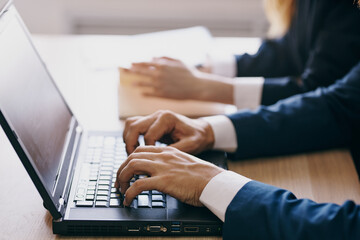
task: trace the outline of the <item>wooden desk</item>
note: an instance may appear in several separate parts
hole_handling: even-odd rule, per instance
[[[353,162],[348,150],[336,150],[327,152],[274,158],[270,159],[261,159],[239,162],[229,162],[229,168],[251,178],[291,190],[299,197],[305,197],[321,202],[333,202],[341,204],[345,199],[351,199],[360,204],[360,186]],[[115,73],[106,73],[102,72],[89,74],[85,68],[77,68],[76,72],[72,71],[74,64],[81,62],[80,60],[71,56],[77,49],[72,43],[86,39],[86,37],[37,37],[37,43],[43,47],[39,50],[44,56],[49,68],[73,109],[85,126],[92,128],[113,129],[121,127],[116,115],[116,85],[117,81]],[[0,239],[78,239],[76,238],[57,236],[52,234],[51,215],[43,208],[41,199],[16,154],[1,129],[0,134],[0,228]],[[46,52],[49,46],[56,51],[54,55]],[[178,238],[181,239],[222,239],[217,237],[207,238]],[[242,39],[234,39],[229,42],[239,43]],[[65,45],[67,51],[63,51],[60,47]],[[136,238],[123,237],[123,239],[140,239]],[[149,239],[164,239],[162,238],[150,237]],[[97,40],[101,45],[101,38]],[[103,79],[97,83],[98,78]],[[99,239],[94,237],[88,239]],[[103,76],[113,76],[108,78]]]

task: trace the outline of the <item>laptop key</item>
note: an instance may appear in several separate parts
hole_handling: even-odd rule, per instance
[[[88,190],[87,193],[87,195],[94,195],[95,194],[95,190]]]
[[[155,195],[161,195],[164,194],[156,190],[152,190],[152,194]]]
[[[165,203],[163,202],[152,202],[152,207],[155,208],[165,208]]]
[[[77,194],[79,194],[83,195],[85,192],[85,188],[78,188],[77,190]]]
[[[99,180],[104,180],[107,181],[105,180],[109,181],[113,178],[112,177],[108,175],[104,175],[100,176]]]
[[[77,194],[75,197],[75,201],[83,201],[85,196],[82,194]]]
[[[90,181],[97,181],[97,177],[98,179],[97,175],[91,175],[89,178]]]
[[[117,198],[117,199],[121,198],[121,194],[119,193],[111,193],[110,198]]]
[[[108,201],[108,196],[97,196],[96,199],[98,201]]]
[[[105,185],[99,185],[98,188],[100,190],[108,190],[109,188],[109,186]]]
[[[163,202],[164,200],[164,196],[162,195],[152,195],[152,201],[159,201]]]
[[[134,199],[131,204],[130,207],[133,208],[137,208],[138,206],[138,200],[136,199]]]
[[[93,201],[95,197],[94,195],[86,195],[86,200],[91,201],[89,200]]]
[[[111,171],[102,170],[100,173],[101,177],[102,175],[106,175],[110,176],[114,173]]]
[[[76,204],[77,207],[91,207],[93,206],[93,202],[91,201],[77,201]]]
[[[121,205],[121,201],[118,199],[111,199],[110,202],[110,207],[120,207]]]
[[[108,167],[104,166],[104,168],[103,165],[101,168],[101,172],[105,171],[109,171],[112,172],[113,171],[113,167]],[[109,175],[111,175],[110,173]]]
[[[101,185],[105,185],[109,186],[111,183],[111,181],[107,180],[101,180],[97,182],[99,183],[97,184]]]
[[[97,201],[95,204],[96,207],[108,207],[108,202],[102,201]]]
[[[138,207],[141,208],[150,208],[149,196],[147,195],[139,195],[138,198]]]
[[[97,195],[98,196],[108,196],[109,195],[109,191],[103,190],[98,190]]]

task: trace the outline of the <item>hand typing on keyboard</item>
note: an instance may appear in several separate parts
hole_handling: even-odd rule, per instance
[[[126,144],[126,149],[128,154],[133,152],[139,144],[138,140],[140,135],[144,135],[145,145],[155,145],[156,141],[164,142],[182,151],[193,154],[196,154],[212,148],[214,141],[214,135],[211,127],[209,123],[202,119],[191,119],[181,115],[168,111],[159,111],[145,117],[135,117],[127,119],[123,135],[124,140]]]
[[[87,150],[82,164],[75,196],[74,201],[76,207],[86,207],[119,208],[124,207],[123,203],[123,195],[114,186],[117,174],[118,167],[127,159],[127,155],[125,151],[125,145],[122,138],[117,136],[99,136],[89,136],[87,143]],[[166,195],[158,191],[143,191],[132,201],[131,208],[166,208]],[[144,175],[135,175],[129,180],[129,185],[133,184],[135,181],[146,178],[148,177]],[[138,141],[142,141],[141,137]]]
[[[125,194],[124,205],[129,207],[136,196],[145,191],[152,190],[156,190],[172,196],[188,204],[196,206],[203,206],[199,200],[201,194],[204,188],[213,177],[225,170],[205,161],[171,147],[140,146],[134,151],[120,167],[117,173],[117,178],[115,184],[115,188],[120,188],[121,193]],[[142,173],[150,177],[139,179],[131,184],[130,182],[134,175],[141,175]]]

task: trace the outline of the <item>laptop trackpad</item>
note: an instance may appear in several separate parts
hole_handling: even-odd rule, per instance
[[[167,209],[146,209],[120,208],[73,208],[70,210],[69,219],[72,220],[84,220],[88,219],[97,220],[134,220],[155,219],[167,219]]]

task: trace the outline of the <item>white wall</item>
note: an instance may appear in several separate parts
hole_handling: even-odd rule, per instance
[[[32,33],[80,33],[129,34],[140,33],[198,25],[203,25],[208,27],[215,36],[264,36],[267,26],[262,7],[262,0],[30,0],[15,0],[15,4]]]

